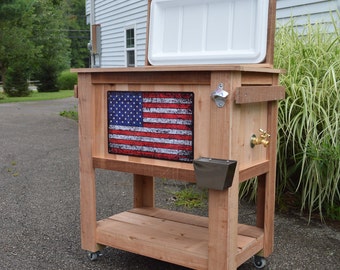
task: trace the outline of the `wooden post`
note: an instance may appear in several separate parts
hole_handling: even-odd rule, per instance
[[[271,67],[273,67],[274,57],[274,40],[276,28],[276,0],[270,0],[269,2],[268,21],[268,26],[267,49],[266,57],[265,62]]]
[[[81,223],[81,244],[83,249],[94,252],[99,250],[100,246],[96,244],[96,199],[95,176],[95,172],[92,161],[92,151],[94,110],[92,102],[93,98],[92,94],[91,73],[85,73],[83,74],[79,74],[79,86],[80,91],[78,93],[79,127],[79,161],[80,191],[80,201]]]
[[[232,186],[228,189],[223,191],[209,190],[209,230],[208,253],[208,269],[236,269],[237,265],[236,261],[237,247],[238,206],[238,185],[239,173],[237,166]],[[229,96],[224,107],[218,108],[215,104],[211,105],[210,129],[220,131],[210,134],[209,143],[210,149],[209,157],[227,159],[234,159],[232,145],[236,139],[232,139],[230,132],[233,119],[234,94],[235,84],[239,83],[240,78],[236,73],[228,72],[213,72],[211,78],[211,87],[216,89],[221,82],[225,90],[229,91]]]
[[[149,176],[138,175],[134,174],[134,207],[136,208],[149,207],[154,207],[155,203],[154,194],[154,181],[153,177]]]

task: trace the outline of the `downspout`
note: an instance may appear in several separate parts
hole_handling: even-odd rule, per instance
[[[92,50],[93,36],[93,32],[92,27],[95,23],[95,0],[90,0],[90,31],[91,49],[91,67],[94,67],[95,63],[95,56]]]

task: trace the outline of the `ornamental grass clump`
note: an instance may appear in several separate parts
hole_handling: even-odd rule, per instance
[[[313,213],[318,213],[322,220],[325,214],[329,217],[340,220],[340,99],[340,38],[336,21],[331,31],[321,24],[309,25],[301,33],[296,29],[292,20],[289,24],[279,27],[276,35],[275,62],[275,67],[285,69],[286,73],[280,76],[280,84],[286,87],[286,98],[280,102],[279,107],[277,174],[277,194],[284,204],[285,193],[294,194],[302,213],[308,211],[310,219]]]

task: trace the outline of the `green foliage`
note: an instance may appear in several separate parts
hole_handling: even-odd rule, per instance
[[[4,91],[8,96],[13,97],[20,97],[29,96],[31,92],[28,88],[28,82],[27,80],[28,76],[27,71],[24,66],[17,66],[8,68],[4,82]]]
[[[59,72],[69,67],[69,41],[67,38],[67,32],[63,31],[63,29],[67,28],[66,22],[64,19],[64,11],[65,7],[61,4],[55,3],[51,0],[41,1],[34,2],[35,13],[40,15],[35,18],[34,24],[35,40],[35,45],[41,49],[39,55],[36,59],[37,63],[33,72],[33,79],[40,81],[38,89],[39,92],[49,92],[58,91],[57,84],[57,79]]]
[[[54,92],[59,91],[57,85],[57,73],[58,71],[56,66],[52,64],[48,63],[43,63],[45,64],[41,64],[39,71],[38,71],[34,74],[35,78],[35,79],[39,80],[39,85],[38,83],[37,90],[40,92]]]
[[[297,33],[292,23],[279,28],[276,37],[276,45],[275,66],[287,70],[287,73],[281,76],[281,84],[286,87],[286,99],[280,102],[279,111],[278,152],[278,166],[277,191],[279,199],[286,193],[295,193],[297,198],[300,198],[300,211],[308,211],[310,216],[316,210],[321,218],[340,203],[340,88],[340,37],[335,26],[335,33],[329,33],[319,25],[310,25],[304,33]]]
[[[6,95],[2,92],[0,92],[0,101],[5,99],[6,97]]]
[[[27,80],[29,77],[29,70],[32,65],[38,50],[34,45],[32,38],[32,24],[34,16],[31,1],[19,0],[5,1],[0,4],[0,74],[3,80],[5,90],[9,95],[24,96],[28,94],[27,84]]]
[[[207,198],[208,196],[206,190],[201,190],[194,186],[190,185],[191,186],[187,186],[179,191],[177,191],[173,192],[173,193],[175,200],[175,205],[179,206],[183,206],[187,208],[196,208],[203,207],[207,202]]]
[[[0,104],[3,103],[22,102],[30,101],[34,101],[49,100],[66,98],[74,96],[74,91],[72,90],[63,90],[65,91],[51,92],[42,92],[32,91],[30,95],[26,97],[9,97],[5,95],[2,95],[3,99],[0,98]]]
[[[60,112],[60,116],[62,116],[73,120],[78,121],[78,113],[76,109],[74,110],[64,111]]]
[[[74,85],[78,84],[77,83],[77,75],[76,73],[72,73],[68,70],[61,72],[58,77],[58,89],[61,90],[70,90],[74,89]]]
[[[86,1],[82,0],[73,0],[68,2],[67,16],[68,20],[69,32],[68,37],[71,42],[70,46],[71,50],[71,67],[76,68],[83,68],[89,66],[89,58],[90,54],[87,48],[87,44],[90,39],[90,26],[86,24],[85,5]]]

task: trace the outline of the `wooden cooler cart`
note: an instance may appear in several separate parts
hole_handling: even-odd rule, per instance
[[[273,251],[277,116],[277,100],[284,98],[284,88],[278,85],[279,70],[273,69],[273,40],[275,28],[275,1],[269,1],[269,12],[268,34],[265,60],[260,64],[224,65],[202,65],[150,66],[131,68],[112,68],[80,69],[74,70],[78,75],[78,85],[76,91],[79,101],[80,188],[81,192],[81,236],[82,248],[90,252],[93,259],[105,245],[195,269],[235,269],[254,255],[260,255],[255,263],[260,267],[264,266],[262,257],[268,257]],[[110,107],[110,95],[117,93],[121,94],[128,93],[173,93],[190,93],[192,97],[192,160],[181,161],[140,155],[131,155],[110,149],[112,141],[109,132],[114,108]],[[154,177],[178,180],[195,183],[198,172],[194,170],[193,162],[205,156],[209,160],[237,161],[231,187],[209,188],[209,209],[208,217],[204,217],[156,208],[155,199]],[[134,179],[134,209],[113,215],[103,220],[96,220],[95,168],[133,173]],[[238,196],[239,184],[254,177],[258,177],[256,216],[256,226],[238,224]]]

